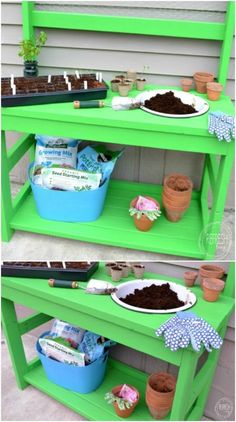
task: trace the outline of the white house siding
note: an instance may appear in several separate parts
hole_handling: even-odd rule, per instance
[[[208,70],[216,73],[220,49],[220,42],[210,41],[109,33],[65,30],[53,30],[47,29],[48,40],[40,55],[40,74],[55,74],[64,70],[73,71],[78,68],[84,71],[102,71],[105,79],[109,80],[117,74],[130,68],[135,68],[139,73],[144,73],[149,82],[164,85],[178,85],[183,76],[192,76],[196,70]],[[137,16],[155,18],[182,19],[223,22],[225,17],[226,2],[184,1],[106,1],[36,2],[37,8],[41,9],[121,16]],[[147,182],[162,183],[163,175],[174,170],[188,174],[193,180],[197,189],[200,185],[203,161],[203,156],[199,154],[186,153],[142,148],[128,147],[112,177]],[[21,19],[21,2],[2,1],[2,77],[10,74],[21,75],[23,70],[22,61],[18,54],[18,44],[22,36]],[[23,183],[26,177],[26,157],[12,172],[12,181]],[[234,49],[233,47],[226,92],[234,99]],[[226,207],[234,209],[234,179],[232,175]],[[17,134],[8,134],[9,145],[15,141]]]

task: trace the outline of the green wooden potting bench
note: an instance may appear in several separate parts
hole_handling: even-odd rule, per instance
[[[129,419],[142,421],[153,420],[145,404],[145,391],[148,374],[110,358],[104,383],[94,392],[83,395],[66,390],[48,381],[38,357],[27,363],[24,351],[21,336],[26,333],[55,317],[100,334],[122,344],[179,367],[175,397],[172,409],[166,419],[178,421],[183,420],[201,420],[219,357],[220,351],[214,350],[208,354],[207,359],[201,369],[196,371],[198,362],[204,351],[197,353],[190,348],[172,352],[165,347],[163,338],[157,338],[154,331],[172,315],[145,314],[131,311],[117,305],[110,296],[98,296],[86,294],[84,290],[54,288],[48,287],[48,280],[2,277],[2,322],[18,386],[22,389],[32,385],[90,420],[114,420],[119,419],[115,414],[112,407],[107,404],[104,399],[104,394],[117,384],[128,383],[138,388],[141,394],[141,400],[135,411]],[[234,307],[234,266],[232,262],[229,269],[224,290],[217,302],[211,303],[203,300],[201,288],[197,285],[191,289],[197,295],[197,301],[192,310],[212,325],[224,339],[228,321]],[[22,304],[38,312],[23,319],[17,320],[14,303]],[[145,278],[155,278],[173,281],[182,285],[182,280],[162,275],[146,273]],[[93,278],[110,281],[110,277],[105,274],[104,266],[100,265]],[[157,362],[156,371],[160,371]]]
[[[3,241],[9,241],[15,229],[20,230],[115,246],[203,259],[210,259],[214,257],[223,216],[225,201],[229,185],[234,153],[234,143],[219,142],[215,136],[208,133],[208,114],[188,119],[172,119],[151,115],[140,110],[119,112],[115,111],[110,108],[74,110],[71,103],[2,108],[2,193]],[[124,145],[199,153],[206,155],[200,191],[193,191],[190,207],[182,220],[174,225],[162,215],[150,232],[144,233],[137,231],[128,213],[129,203],[138,194],[152,195],[161,202],[162,186],[113,180],[111,181],[103,214],[97,221],[90,223],[66,223],[43,220],[37,213],[29,182],[27,181],[15,198],[11,198],[9,172],[29,150],[31,162],[34,158],[34,133],[43,133],[50,135],[63,136]],[[99,31],[201,39],[222,42],[217,80],[224,85],[226,81],[230,57],[234,26],[234,2],[228,2],[225,23],[215,23],[123,17],[100,16],[37,10],[32,2],[23,2],[23,28],[25,40],[34,37],[34,28],[56,28]],[[219,110],[231,115],[235,112],[229,96],[222,95],[220,101],[210,102],[210,111]],[[25,134],[7,151],[4,131],[18,131]],[[212,191],[212,207],[208,207],[208,190]],[[109,90],[107,103],[110,103],[113,95]],[[172,87],[164,87],[147,85],[147,89]],[[133,96],[137,95],[138,91],[133,91]]]

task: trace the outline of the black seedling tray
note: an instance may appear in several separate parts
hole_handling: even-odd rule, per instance
[[[35,78],[16,77],[14,81],[16,85],[16,95],[12,95],[10,87],[10,78],[1,78],[2,92],[2,107],[7,107],[31,105],[56,103],[71,102],[78,100],[84,101],[89,100],[102,99],[106,98],[108,88],[107,84],[103,81],[99,84],[96,80],[94,74],[86,75],[84,73],[78,81],[74,75],[67,75],[72,84],[72,90],[68,91],[65,84],[63,83],[64,79],[62,75],[52,75],[52,83],[48,84],[46,75]],[[60,84],[63,90],[56,90],[56,86],[55,78],[62,78]],[[88,89],[83,89],[83,81],[88,80]],[[22,83],[26,87],[23,89],[19,89]],[[30,86],[32,83],[36,88],[25,88]],[[45,88],[46,92],[37,92]],[[44,86],[44,88],[40,88],[40,86]],[[98,86],[93,87],[94,84]],[[54,91],[48,91],[51,90],[55,89]],[[34,92],[28,92],[33,90]]]
[[[89,280],[94,273],[98,269],[99,263],[97,262],[91,262],[87,268],[74,269],[70,268],[60,268],[38,267],[21,267],[13,264],[3,263],[2,267],[2,276],[20,277],[24,278],[47,279],[53,278],[56,279],[74,281],[83,281],[85,282]]]

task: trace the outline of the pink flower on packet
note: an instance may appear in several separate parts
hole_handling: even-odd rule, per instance
[[[140,211],[145,210],[145,211],[150,210],[154,210],[158,209],[158,208],[154,201],[151,200],[147,198],[140,196],[139,196],[135,206],[136,209]]]
[[[130,387],[128,385],[124,384],[121,389],[119,395],[122,398],[129,401],[134,402],[137,400],[137,392]]]

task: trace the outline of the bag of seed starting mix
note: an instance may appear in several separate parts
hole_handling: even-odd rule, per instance
[[[78,160],[77,169],[90,172],[101,173],[102,175],[102,182],[109,178],[113,170],[117,160],[122,154],[123,150],[119,151],[113,151],[107,150],[103,144],[98,146],[87,146],[77,154]]]
[[[42,178],[42,186],[48,189],[53,189],[71,191],[76,191],[93,190],[98,188],[100,184],[101,178],[101,174],[82,171],[77,170],[73,169],[57,168],[42,168],[41,172]]]
[[[79,351],[85,354],[85,360],[87,364],[91,363],[98,359],[103,355],[105,351],[116,344],[114,341],[105,338],[89,331],[87,331],[84,335],[83,339],[79,346]]]
[[[76,349],[80,344],[84,336],[85,332],[85,330],[79,327],[74,326],[63,321],[56,319],[53,324],[50,332],[49,337],[54,338],[55,338],[59,337],[64,339],[70,343],[71,347],[75,348]]]
[[[46,136],[44,135],[35,135],[36,142],[35,161],[33,173],[33,182],[40,185],[42,184],[41,175],[41,169],[44,167],[51,167],[56,165],[62,167],[68,168],[72,168],[76,169],[78,145],[81,141],[69,138]]]

